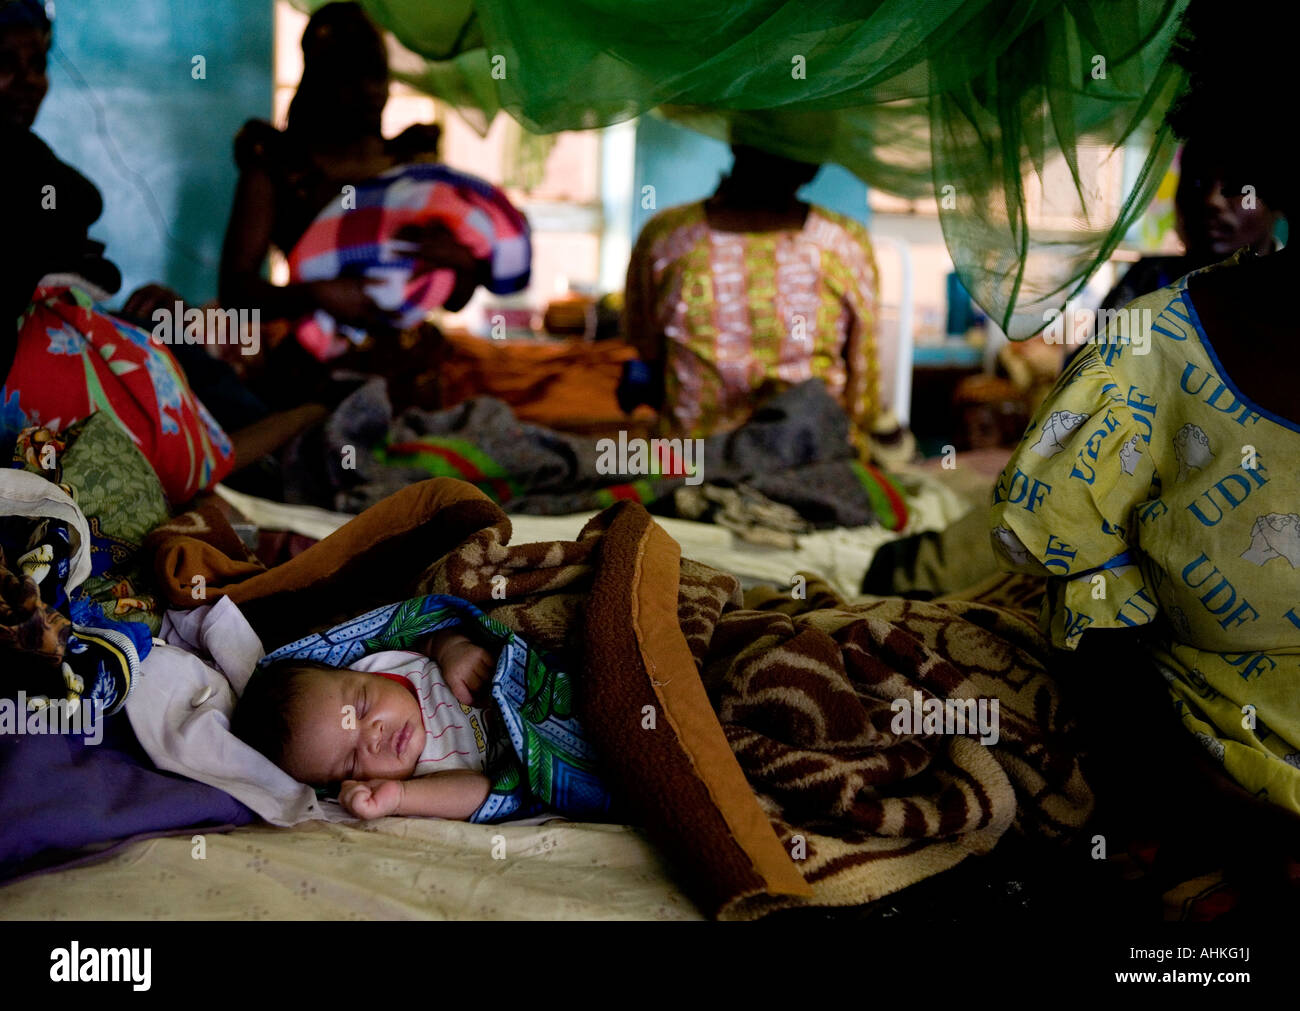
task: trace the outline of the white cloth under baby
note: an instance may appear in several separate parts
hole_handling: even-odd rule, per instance
[[[437,663],[425,655],[409,651],[391,650],[370,654],[352,663],[351,669],[369,672],[383,672],[401,676],[413,686],[421,709],[426,736],[425,744],[415,769],[415,776],[460,769],[484,772],[486,767],[486,748],[485,723],[482,710],[460,703],[443,679]]]
[[[127,702],[126,713],[142,747],[157,766],[225,791],[272,824],[286,826],[313,819],[346,820],[352,817],[335,803],[320,802],[311,787],[301,784],[229,731],[235,701],[264,652],[263,644],[237,606],[226,597],[214,604],[187,611],[168,611],[161,630],[164,643],[153,645]]]

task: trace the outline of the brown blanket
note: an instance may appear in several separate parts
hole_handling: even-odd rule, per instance
[[[415,595],[415,585],[430,563],[462,543],[469,534],[489,524],[504,523],[508,539],[510,526],[501,510],[473,486],[444,478],[408,486],[288,561],[269,570],[246,552],[219,509],[200,505],[150,532],[144,548],[152,553],[155,578],[170,607],[189,609],[229,596],[238,605],[268,649],[314,632],[377,606]]]
[[[449,593],[473,602],[538,646],[566,652],[582,669],[578,714],[603,756],[609,780],[675,860],[702,907],[720,918],[752,918],[793,905],[851,905],[872,901],[991,848],[1009,827],[1046,838],[1064,838],[1087,818],[1093,799],[1080,774],[1056,690],[1040,659],[1049,655],[1031,610],[1041,587],[1005,576],[964,599],[919,604],[885,597],[847,606],[810,576],[803,598],[767,592],[742,600],[735,577],[680,557],[677,545],[637,503],[620,503],[593,519],[575,541],[510,546],[510,521],[473,488],[440,478],[414,486],[376,506],[287,564],[223,584],[217,559],[208,559],[209,591],[227,591],[246,613],[269,649],[351,614],[416,593]],[[984,746],[972,736],[894,732],[892,701],[925,698],[999,701],[998,741]],[[178,606],[191,605],[185,559],[172,539],[163,535],[156,543]]]

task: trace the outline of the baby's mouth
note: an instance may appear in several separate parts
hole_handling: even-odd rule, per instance
[[[395,754],[398,759],[401,759],[411,736],[411,728],[409,723],[404,725],[402,729],[397,734],[394,745]]]

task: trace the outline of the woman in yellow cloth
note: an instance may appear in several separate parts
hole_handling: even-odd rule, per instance
[[[1159,626],[1147,641],[1185,724],[1236,781],[1251,792],[1300,813],[1300,471],[1300,423],[1262,405],[1244,393],[1224,366],[1196,304],[1199,287],[1233,288],[1254,267],[1240,254],[1130,304],[1127,318],[1137,327],[1150,318],[1150,335],[1111,332],[1070,366],[1026,433],[995,489],[993,543],[1001,558],[1017,568],[1044,571],[1051,576],[1046,617],[1054,644],[1069,649],[1092,630]]]
[[[868,433],[879,408],[875,348],[878,282],[874,257],[865,226],[842,215],[797,200],[796,191],[813,178],[819,168],[736,144],[734,168],[709,200],[662,211],[644,227],[629,261],[624,328],[646,369],[642,383],[624,381],[619,397],[626,410],[642,401],[660,409],[665,427],[678,436],[703,437],[743,425],[765,393],[815,377],[822,379],[849,415],[854,433]]]
[[[1049,576],[1043,619],[1055,645],[1070,650],[1103,642],[1117,662],[1089,670],[1086,689],[1110,705],[1116,742],[1136,748],[1159,735],[1162,714],[1139,704],[1143,685],[1164,679],[1172,707],[1200,754],[1241,803],[1229,811],[1212,807],[1210,794],[1182,793],[1199,816],[1234,823],[1235,842],[1261,857],[1260,846],[1284,845],[1291,859],[1300,851],[1300,639],[1300,420],[1294,294],[1300,284],[1300,257],[1294,244],[1268,257],[1245,250],[1129,304],[1112,326],[1070,364],[1033,420],[994,490],[993,547],[1008,566]],[[1294,171],[1274,144],[1267,82],[1242,71],[1228,45],[1215,46],[1215,30],[1196,33],[1195,6],[1179,55],[1191,71],[1189,92],[1169,116],[1176,131],[1232,158],[1221,182],[1225,195],[1256,194],[1289,218],[1298,196]],[[1164,769],[1133,767],[1129,774],[1153,805],[1198,777],[1181,758]],[[1270,66],[1253,51],[1251,66]]]

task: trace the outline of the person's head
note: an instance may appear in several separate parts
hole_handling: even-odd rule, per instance
[[[734,158],[732,169],[720,186],[727,194],[729,201],[745,206],[783,208],[792,200],[799,189],[815,178],[820,166],[769,153],[760,149],[737,143],[731,146]]]
[[[342,142],[366,136],[380,136],[382,115],[388,96],[389,72],[386,46],[382,36],[357,3],[335,2],[322,7],[312,15],[301,39],[305,69],[288,113],[288,129],[293,132],[317,136],[327,135]]]
[[[1248,45],[1230,28],[1236,13],[1217,0],[1193,0],[1185,14],[1170,57],[1188,73],[1187,89],[1171,109],[1166,119],[1176,136],[1189,142],[1196,171],[1208,165],[1231,205],[1239,203],[1244,191],[1272,212],[1290,218],[1298,197],[1288,145],[1278,142],[1287,128],[1283,98],[1294,90],[1290,62],[1294,38],[1286,21],[1271,22],[1270,13],[1254,16]],[[1216,211],[1210,218],[1219,220],[1218,234],[1225,235],[1233,229],[1232,214],[1221,215]]]
[[[0,0],[0,123],[26,128],[32,127],[48,87],[46,64],[52,26],[44,3],[39,0]]]
[[[326,785],[348,779],[410,779],[425,744],[425,732],[420,707],[411,691],[402,684],[377,674],[290,660],[274,663],[255,673],[237,704],[231,731],[297,780],[312,785]]]
[[[1235,166],[1231,155],[1213,148],[1193,136],[1184,147],[1181,157],[1178,188],[1175,199],[1177,231],[1185,246],[1187,256],[1206,263],[1218,261],[1244,246],[1262,254],[1270,250],[1279,213],[1246,184],[1232,189],[1224,180],[1230,177],[1250,178],[1251,173],[1247,169]]]

